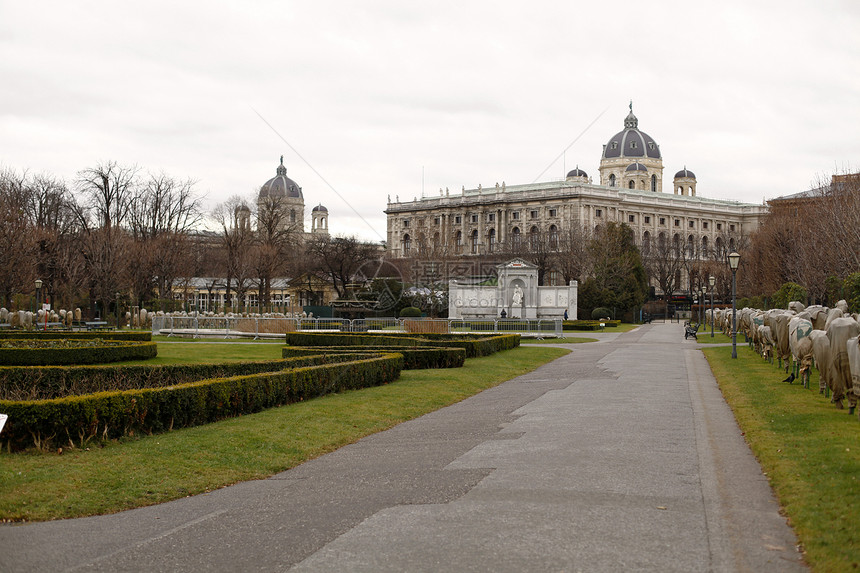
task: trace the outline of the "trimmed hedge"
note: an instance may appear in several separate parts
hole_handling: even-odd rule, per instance
[[[439,334],[427,333],[419,335],[387,334],[359,334],[290,332],[285,335],[287,344],[293,346],[366,346],[391,347],[393,351],[398,347],[414,347],[427,346],[440,348],[449,347],[457,347],[465,349],[467,358],[486,356],[502,350],[512,349],[520,345],[520,334],[497,334],[485,336],[454,334]]]
[[[299,356],[335,354],[350,352],[385,351],[389,352],[393,351],[404,356],[404,370],[440,368],[458,368],[464,365],[466,357],[466,351],[462,348],[423,348],[401,347],[394,349],[390,347],[362,346],[312,347],[304,347],[292,346],[282,348],[282,356],[286,358]]]
[[[247,375],[349,360],[366,357],[366,353],[324,357],[320,355],[280,360],[194,364],[111,366],[48,366],[44,367],[24,366],[0,366],[0,400],[42,400],[109,391],[121,391],[163,387],[189,383],[203,379]]]
[[[48,331],[44,332],[32,331],[10,330],[8,331],[0,331],[0,339],[90,339],[121,340],[147,342],[152,340],[152,333],[148,331],[99,331],[95,332],[73,331]]]
[[[330,393],[384,384],[397,380],[403,366],[403,357],[395,352],[357,360],[241,376],[203,380],[169,387],[109,392],[40,401],[0,401],[0,411],[10,415],[2,436],[7,450],[20,450],[31,445],[44,449],[58,443],[82,446],[93,438],[110,439],[139,434],[149,434],[209,423],[229,417],[258,412],[263,409],[313,398]]]
[[[146,360],[157,356],[157,342],[124,342],[119,343],[95,346],[86,346],[62,348],[0,348],[0,365],[56,365],[79,364],[94,364],[134,360]]]

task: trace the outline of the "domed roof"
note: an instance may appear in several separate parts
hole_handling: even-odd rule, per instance
[[[574,169],[567,173],[566,177],[568,178],[579,177],[583,177],[587,178],[587,173],[577,167]]]
[[[646,171],[647,173],[647,168],[643,165],[637,161],[629,165],[628,166],[625,170],[626,172],[637,171]]]
[[[268,181],[260,188],[259,199],[263,199],[268,197],[279,198],[281,197],[303,199],[302,190],[298,184],[287,176],[287,170],[283,163],[283,156],[281,156],[281,162],[276,171],[276,176]]]
[[[638,120],[632,111],[632,102],[630,103],[630,111],[624,122],[625,129],[614,135],[604,147],[603,152],[603,159],[609,159],[626,157],[633,158],[641,158],[662,159],[659,146],[650,136],[638,129]]]
[[[686,166],[682,170],[676,173],[674,177],[677,178],[690,178],[695,179],[696,177],[694,173],[688,170],[687,170]]]
[[[318,204],[320,205],[314,207],[311,212],[328,212],[327,208],[321,204]]]

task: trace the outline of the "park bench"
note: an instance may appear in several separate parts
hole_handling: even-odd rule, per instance
[[[685,324],[685,340],[691,337],[697,340],[697,333],[700,327],[699,323],[692,324],[688,320]]]
[[[90,321],[84,323],[87,330],[109,330],[110,328],[107,322],[103,321]]]
[[[34,324],[37,330],[44,330],[42,331],[64,329],[65,325],[61,322],[39,322]]]

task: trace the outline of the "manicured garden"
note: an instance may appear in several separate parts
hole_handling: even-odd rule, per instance
[[[197,426],[151,435],[136,433],[105,441],[97,439],[82,447],[58,449],[47,453],[32,449],[19,453],[0,453],[0,519],[17,521],[53,519],[115,512],[196,494],[246,480],[264,478],[371,434],[453,403],[533,369],[567,352],[561,348],[518,348],[467,360],[463,367],[451,369],[404,370],[396,380],[380,386],[331,393],[317,398]],[[228,357],[253,352],[258,360],[280,360],[282,344],[217,344],[192,342],[159,345],[160,364],[188,364],[193,354],[195,363],[222,362]]]

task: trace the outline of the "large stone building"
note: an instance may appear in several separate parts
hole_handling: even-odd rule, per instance
[[[456,194],[440,190],[439,195],[406,201],[389,201],[386,211],[388,256],[392,258],[411,258],[442,251],[455,255],[470,256],[500,253],[517,244],[528,245],[529,238],[537,236],[549,237],[549,243],[574,225],[590,230],[608,222],[625,223],[632,228],[645,253],[660,237],[695,256],[719,258],[735,247],[739,238],[755,231],[767,210],[767,206],[706,198],[697,193],[697,178],[685,165],[672,178],[672,193],[663,193],[663,158],[657,141],[639,129],[631,104],[630,112],[624,120],[624,129],[611,137],[603,147],[599,168],[599,184],[594,183],[587,173],[577,167],[562,180],[516,185],[497,184],[488,188],[464,189]]]

